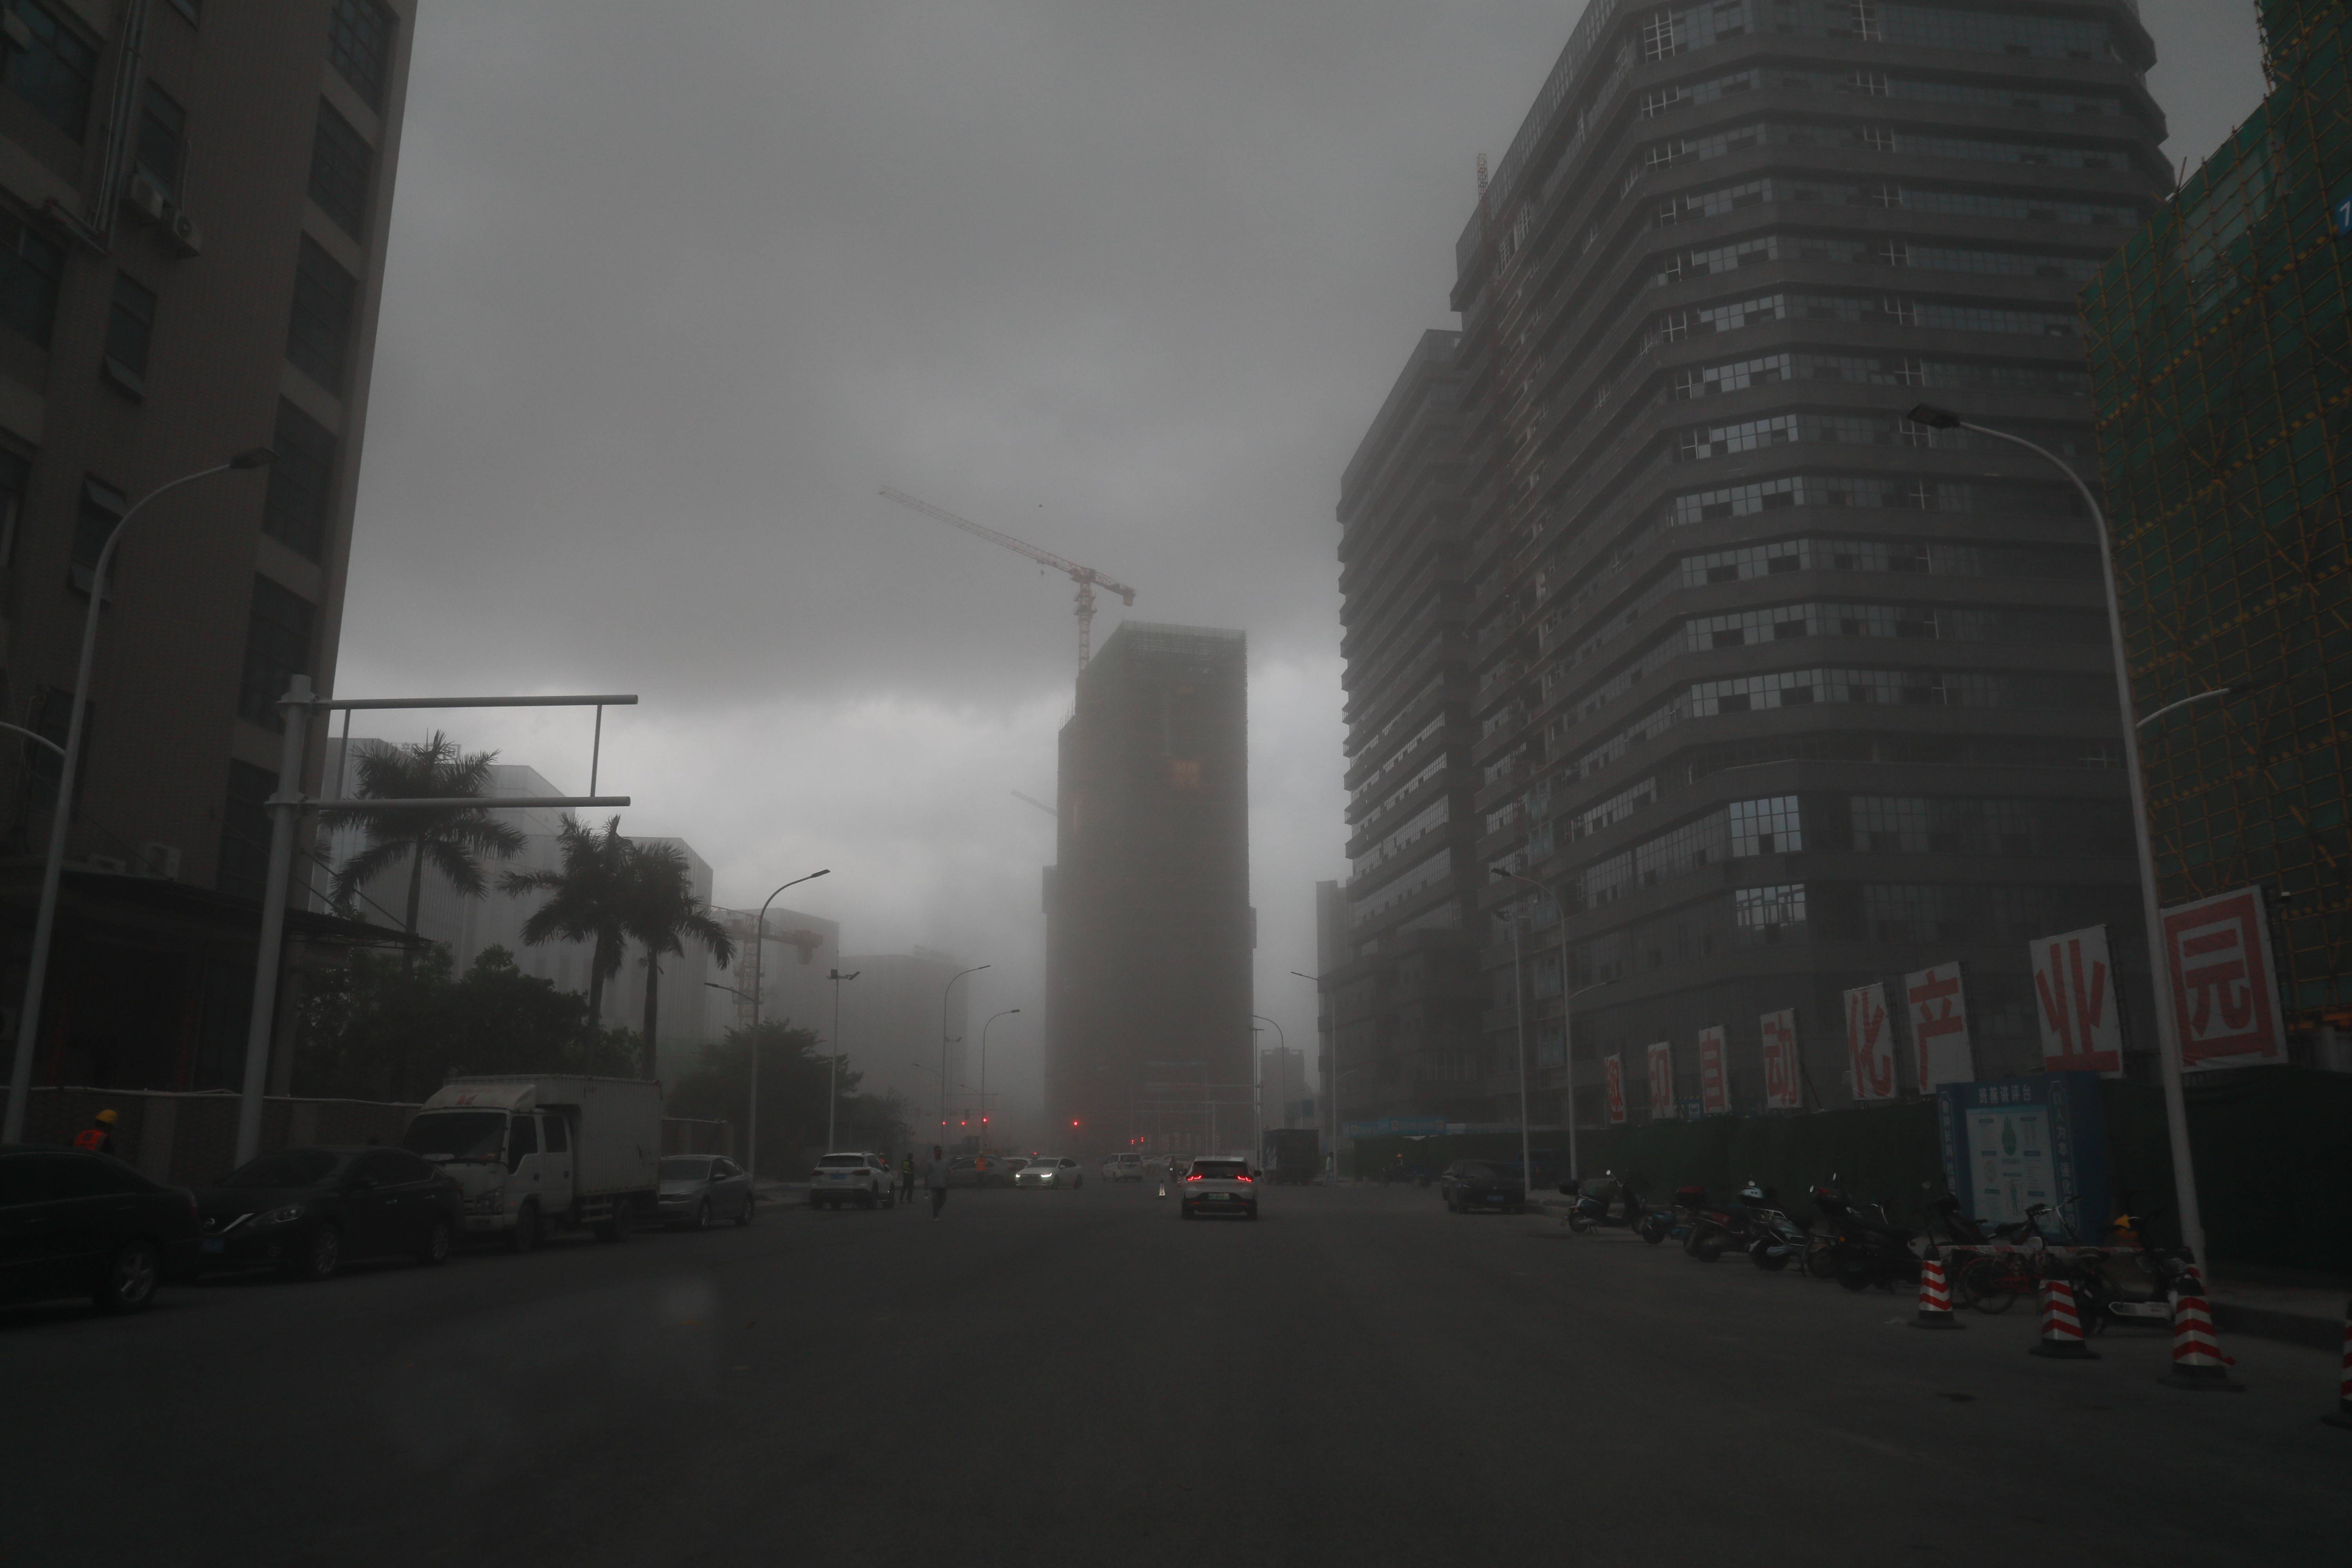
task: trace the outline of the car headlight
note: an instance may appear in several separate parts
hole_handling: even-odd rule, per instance
[[[263,1226],[293,1223],[305,1214],[304,1205],[296,1204],[278,1208],[259,1215],[254,1223]]]

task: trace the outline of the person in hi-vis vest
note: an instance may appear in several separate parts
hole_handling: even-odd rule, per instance
[[[91,1125],[74,1136],[73,1144],[77,1149],[94,1153],[112,1154],[115,1151],[114,1130],[119,1121],[119,1113],[110,1108],[101,1110],[94,1116]]]

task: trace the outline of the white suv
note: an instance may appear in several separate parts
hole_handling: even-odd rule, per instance
[[[1143,1163],[1140,1155],[1131,1151],[1113,1154],[1103,1163],[1101,1173],[1103,1179],[1110,1182],[1131,1181],[1139,1183],[1145,1179]]]
[[[853,1201],[869,1209],[895,1206],[895,1180],[887,1155],[870,1152],[828,1153],[822,1156],[811,1176],[810,1201],[811,1207],[837,1207]]]
[[[1238,1156],[1205,1156],[1195,1158],[1183,1180],[1180,1194],[1180,1216],[1189,1221],[1203,1214],[1236,1214],[1255,1222],[1258,1212],[1257,1181],[1246,1160]]]

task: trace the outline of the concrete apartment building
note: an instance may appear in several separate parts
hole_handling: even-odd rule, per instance
[[[2038,1067],[2027,941],[2104,922],[2146,995],[2116,697],[2106,666],[2095,542],[2067,485],[2028,456],[1911,425],[1904,412],[1926,397],[2014,429],[2090,468],[2096,453],[2075,294],[2172,188],[2144,78],[2154,50],[2129,4],[1734,0],[1688,6],[1594,0],[1486,189],[1456,249],[1464,442],[1471,783],[1486,1011],[1467,1078],[1422,1104],[1469,1121],[1516,1118],[1518,972],[1504,915],[1526,914],[1525,995],[1541,1123],[1604,1121],[1604,1058],[1619,1058],[1633,1120],[1696,1100],[1699,1032],[1722,1028],[1730,1109],[1762,1108],[1764,1016],[1793,1010],[1802,1104],[1847,1104],[1842,992],[1946,963],[1960,963],[1977,1077]],[[1420,808],[1406,801],[1351,822],[1356,854],[1371,852]],[[1653,1041],[1674,1051],[1672,1102],[1651,1107],[1642,1061]],[[1401,1036],[1394,1068],[1447,1047]],[[1549,897],[1486,875],[1496,863],[1540,881]],[[1562,989],[1574,993],[1574,1063],[1566,1060]],[[2137,1063],[2152,1045],[2145,1018],[2127,1021]],[[1342,1010],[1341,1075],[1356,1113]],[[1377,700],[1351,685],[1350,717]]]
[[[1246,650],[1242,633],[1124,621],[1078,677],[1076,710],[1060,733],[1057,862],[1045,875],[1048,1014],[1045,1090],[1049,1127],[1086,1150],[1193,1151],[1247,1147],[1255,1121],[1252,1047],[1254,912],[1248,904]]]
[[[1350,872],[1325,941],[1337,946],[1319,972],[1327,1033],[1337,1035],[1342,1123],[1408,1114],[1477,1122],[1490,1116],[1482,1032],[1487,986],[1481,969],[1479,831],[1475,799],[1469,515],[1459,333],[1424,332],[1342,479],[1339,518]]]
[[[274,467],[198,480],[139,513],[125,533],[110,578],[88,720],[35,1081],[186,1089],[226,1085],[239,1076],[280,730],[274,701],[296,672],[331,690],[413,26],[412,0],[310,0],[197,5],[191,0],[10,0],[0,29],[0,630],[6,721],[63,740],[96,554],[117,520],[155,488],[262,444],[276,448]],[[12,742],[0,759],[0,986],[13,1030],[57,782],[55,755]],[[289,963],[311,942],[369,940],[362,930],[298,912]]]

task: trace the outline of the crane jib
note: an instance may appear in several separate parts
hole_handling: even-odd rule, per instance
[[[1097,585],[1119,595],[1124,605],[1132,606],[1137,591],[1097,572],[885,486],[879,494],[917,511],[1012,550],[1045,566],[1063,572],[1076,584],[1075,613],[1079,627],[1079,665],[1082,670],[1090,657],[1091,623],[1094,612],[1093,591]]]

